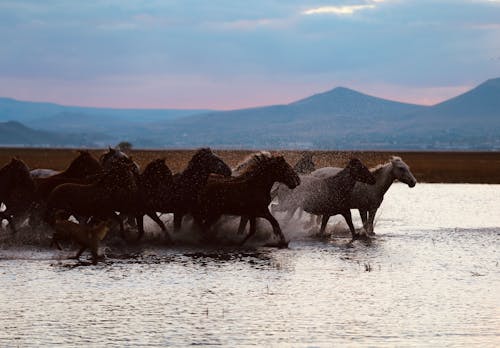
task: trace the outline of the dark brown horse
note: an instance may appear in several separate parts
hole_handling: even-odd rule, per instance
[[[57,186],[50,194],[47,200],[47,207],[45,215],[46,222],[53,226],[55,222],[54,215],[57,211],[61,210],[69,215],[84,217],[88,218],[92,217],[103,220],[110,218],[115,218],[120,224],[123,232],[122,220],[115,213],[116,211],[127,212],[131,211],[135,212],[140,210],[140,203],[137,199],[139,192],[138,184],[133,170],[133,166],[129,163],[124,162],[115,164],[112,169],[99,175],[95,182],[88,184],[82,184],[68,183]]]
[[[174,230],[178,231],[181,227],[183,216],[192,212],[196,208],[198,195],[200,191],[205,185],[211,173],[227,176],[231,176],[231,169],[224,161],[212,152],[210,148],[202,148],[195,153],[189,162],[186,169],[182,172],[173,176],[173,188],[170,195],[164,198],[158,208],[161,213],[174,213]]]
[[[293,169],[285,160],[283,156],[274,156],[264,153],[259,153],[254,155],[252,164],[247,167],[245,171],[236,177],[228,177],[212,176],[205,187],[201,190],[198,201],[197,220],[202,224],[204,233],[208,233],[208,229],[224,214],[250,217],[250,234],[242,241],[243,245],[255,232],[256,217],[260,217],[268,220],[271,224],[275,234],[280,240],[278,246],[285,247],[287,243],[278,223],[267,208],[271,201],[270,191],[272,186],[275,182],[280,182],[292,189],[300,184],[300,179]]]
[[[0,222],[5,219],[9,222],[9,226],[15,233],[17,224],[21,223],[27,216],[33,204],[35,190],[35,186],[28,167],[24,162],[14,157],[10,162],[0,169],[0,204],[5,203],[6,210],[0,213]]]
[[[89,182],[88,178],[100,172],[102,168],[99,162],[86,150],[80,150],[78,155],[65,170],[60,173],[51,176],[34,178],[37,189],[37,196],[40,201],[45,201],[52,190],[56,187],[64,183],[87,183]]]
[[[139,196],[141,211],[136,213],[135,216],[140,216],[137,220],[139,234],[138,238],[140,239],[144,233],[143,220],[143,215],[147,215],[155,221],[165,233],[168,241],[172,241],[164,224],[156,214],[157,211],[161,211],[162,209],[163,202],[168,201],[172,195],[173,183],[173,176],[171,171],[165,163],[165,158],[160,159],[156,159],[149,163],[139,177]]]

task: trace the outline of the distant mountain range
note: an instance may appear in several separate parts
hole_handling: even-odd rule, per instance
[[[500,78],[490,80],[463,94],[433,106],[426,106],[396,102],[371,96],[346,88],[340,87],[288,104],[227,111],[191,110],[135,110],[73,107],[47,103],[23,102],[5,98],[0,98],[0,145],[53,146],[102,146],[126,140],[138,147],[188,147],[209,146],[223,148],[272,148],[359,149],[467,149],[500,150]]]

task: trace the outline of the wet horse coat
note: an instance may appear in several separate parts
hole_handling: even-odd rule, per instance
[[[324,233],[329,217],[340,214],[344,217],[350,229],[353,240],[359,238],[355,231],[352,221],[349,205],[350,196],[356,181],[361,181],[371,185],[375,184],[375,179],[366,167],[357,159],[351,159],[348,165],[340,172],[336,175],[321,179],[310,176],[304,182],[298,189],[291,192],[285,192],[281,195],[279,205],[280,210],[287,210],[293,213],[296,209],[300,208],[311,214],[323,216],[320,233]]]
[[[415,186],[417,181],[411,172],[409,166],[399,157],[393,156],[388,163],[378,166],[370,170],[376,179],[375,185],[369,185],[359,182],[356,183],[350,196],[349,205],[351,209],[358,209],[362,220],[365,231],[369,234],[374,234],[373,222],[377,211],[383,201],[384,195],[388,190],[394,181],[398,180],[406,184],[411,188]],[[343,169],[332,167],[325,167],[312,172],[311,175],[319,178],[323,178],[338,174]]]
[[[255,160],[240,176],[226,178],[218,176],[212,176],[200,193],[198,203],[197,220],[202,224],[204,233],[208,233],[210,226],[218,220],[222,214],[244,216],[250,218],[250,233],[241,243],[245,243],[255,232],[255,224],[257,216],[266,219],[271,223],[275,235],[279,237],[279,247],[287,245],[279,224],[269,211],[268,206],[271,201],[270,189],[275,182],[282,182],[291,189],[295,188],[301,181],[293,169],[286,162],[282,156],[273,156],[260,153],[253,156]]]

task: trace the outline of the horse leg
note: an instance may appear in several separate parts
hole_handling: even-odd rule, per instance
[[[202,228],[203,240],[206,242],[213,242],[216,236],[216,232],[215,232],[209,228],[220,218],[220,215],[209,215],[205,220],[203,224],[202,223]]]
[[[282,232],[279,224],[277,220],[273,217],[269,211],[270,210],[266,210],[260,217],[261,217],[267,220],[271,223],[273,230],[274,234],[279,237],[280,241],[279,242],[278,247],[287,247],[288,243],[286,241],[285,237]]]
[[[347,223],[349,227],[352,237],[352,241],[353,241],[360,238],[360,234],[356,233],[352,220],[352,216],[350,211],[349,209],[347,210],[342,212],[341,215],[343,216]]]
[[[375,235],[373,223],[374,225],[374,219],[376,215],[377,209],[370,209],[368,215],[368,227],[367,234],[370,235]]]
[[[324,235],[325,233],[326,228],[328,221],[330,217],[330,215],[326,215],[326,214],[322,216],[322,218],[320,230],[320,235]]]
[[[162,231],[164,232],[168,243],[171,243],[172,241],[171,237],[164,223],[163,222],[155,212],[151,212],[146,214],[159,225]]]
[[[161,220],[155,212],[151,212],[147,213],[147,217],[148,216],[155,222],[156,222],[159,227],[160,227],[162,231],[166,232],[166,227],[162,220]]]
[[[175,233],[179,232],[180,229],[182,224],[182,220],[184,215],[183,213],[174,213],[174,231]]]
[[[364,209],[359,209],[359,213],[363,224],[363,227],[367,233],[369,233],[368,220],[368,211]]]
[[[248,235],[244,238],[240,244],[241,246],[244,245],[247,240],[255,234],[256,230],[256,219],[255,217],[251,217],[250,219],[249,217],[250,223],[250,230]],[[247,218],[248,220],[248,217]]]
[[[135,218],[138,230],[138,236],[137,241],[141,240],[144,234],[144,219],[143,221],[144,215],[137,215]]]
[[[79,259],[82,254],[87,248],[86,246],[82,246],[77,253],[73,258],[77,260],[79,260]]]
[[[111,218],[118,222],[120,229],[120,233],[121,237],[125,240],[125,231],[123,221],[121,217],[115,212],[114,211],[111,215]]]
[[[247,224],[249,220],[249,217],[247,216],[241,216],[239,225],[238,230],[238,234],[243,234],[245,230]]]

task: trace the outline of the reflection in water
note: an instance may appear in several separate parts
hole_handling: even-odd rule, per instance
[[[106,251],[107,258],[102,264],[88,266],[68,259],[69,252],[63,253],[42,247],[30,248],[6,244],[0,251],[0,301],[2,309],[0,319],[0,346],[79,345],[84,344],[118,346],[154,345],[173,346],[198,345],[277,345],[281,344],[322,346],[355,345],[498,346],[500,331],[499,307],[500,273],[498,251],[500,236],[500,185],[417,185],[412,191],[402,185],[394,185],[386,196],[376,227],[377,236],[371,244],[356,242],[350,247],[344,234],[321,240],[304,231],[305,221],[292,224],[285,229],[294,238],[289,249],[279,250],[264,248],[225,248],[203,249],[193,246],[166,248],[152,244],[139,247],[113,248]]]

